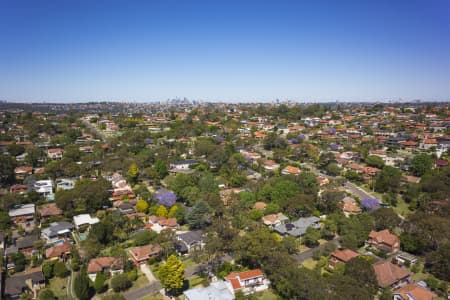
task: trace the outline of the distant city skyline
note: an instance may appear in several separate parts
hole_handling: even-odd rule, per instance
[[[296,102],[371,101],[450,101],[450,0],[423,1],[279,1],[93,1],[81,0],[77,1],[42,1],[36,2],[0,1],[0,100],[23,102],[77,102],[100,101],[145,102],[163,101],[177,97],[212,102],[264,102],[292,100]]]

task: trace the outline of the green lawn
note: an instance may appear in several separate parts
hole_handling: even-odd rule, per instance
[[[146,276],[139,270],[138,271],[138,276],[137,280],[132,283],[132,287],[129,289],[137,289],[147,284],[148,284],[148,280]]]
[[[311,258],[310,258],[306,260],[301,264],[306,268],[312,270],[314,269],[318,262],[319,261],[314,260]]]
[[[206,280],[202,278],[197,275],[195,275],[193,276],[189,278],[188,277],[189,284],[189,288],[192,288],[201,284]]]
[[[63,278],[55,277],[49,280],[49,286],[50,290],[54,293],[55,297],[59,299],[67,299],[67,278]]]
[[[397,214],[401,214],[400,215],[405,217],[412,213],[411,209],[410,211],[409,209],[409,205],[401,198],[399,198],[398,202],[396,207],[392,207]]]
[[[198,264],[196,263],[191,259],[189,258],[187,259],[186,259],[182,261],[183,267],[185,270]]]
[[[261,293],[257,293],[256,295],[259,300],[274,300],[281,299],[270,290],[267,290]]]

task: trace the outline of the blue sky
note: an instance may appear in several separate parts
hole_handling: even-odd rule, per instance
[[[319,101],[340,100],[359,101],[399,99],[450,100],[450,0],[348,1],[183,1],[123,1],[65,0],[45,1],[0,0],[0,99],[15,101],[88,101],[97,100],[152,101],[178,97],[207,100],[250,101],[269,101],[277,98],[301,101]]]

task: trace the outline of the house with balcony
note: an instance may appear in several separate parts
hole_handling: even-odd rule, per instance
[[[388,229],[376,232],[372,230],[369,234],[369,238],[367,242],[368,245],[376,250],[385,252],[390,254],[393,253],[397,253],[400,249],[400,239],[395,235],[390,233]]]
[[[71,234],[73,230],[74,226],[69,222],[54,222],[50,224],[50,226],[46,228],[41,231],[41,237],[45,239],[47,245],[66,240],[66,239],[71,238]]]
[[[250,270],[241,272],[233,272],[224,278],[228,282],[230,283],[232,287],[234,292],[241,291],[246,295],[254,293],[263,291],[269,288],[270,281],[266,278],[263,272],[259,269]]]

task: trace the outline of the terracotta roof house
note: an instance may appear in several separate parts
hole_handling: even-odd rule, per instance
[[[90,260],[87,269],[88,277],[94,282],[96,278],[97,272],[108,272],[111,276],[122,273],[124,265],[122,260],[120,258],[112,257],[101,257],[95,258]]]
[[[54,148],[52,149],[48,149],[47,152],[47,156],[51,159],[61,159],[63,156],[63,150],[59,148]]]
[[[160,246],[158,245],[154,245],[150,244],[150,245],[141,246],[139,247],[135,247],[129,250],[129,252],[134,263],[138,266],[142,264],[144,264],[150,259],[158,256],[161,250]]]
[[[254,209],[264,211],[267,205],[265,202],[259,201],[257,203],[256,201],[253,207]]]
[[[378,231],[379,232],[375,231],[372,230],[369,234],[368,244],[373,248],[382,251],[389,253],[395,253],[399,251],[400,249],[400,242],[399,238],[395,235],[390,233],[388,229],[384,229],[386,230]]]
[[[353,198],[349,197],[345,197],[341,202],[341,206],[344,213],[347,216],[351,214],[356,214],[361,212],[362,210]]]
[[[410,283],[410,279],[411,273],[406,269],[405,269],[386,261],[381,261],[374,264],[373,267],[378,284],[382,288],[390,287],[392,288],[396,288]]]
[[[429,290],[423,287],[416,284],[408,284],[394,291],[393,292],[393,299],[396,300],[433,300],[437,299],[437,295]]]
[[[33,168],[30,166],[19,166],[21,167],[16,167],[14,170],[15,176],[17,180],[21,180],[25,179],[25,177],[32,174],[33,172]]]
[[[251,293],[263,291],[269,288],[270,281],[266,279],[264,273],[259,269],[255,269],[253,270],[245,271],[237,273],[233,272],[224,278],[227,282],[231,283],[232,287],[234,291],[241,291],[245,294],[251,294]]]
[[[286,166],[281,172],[282,174],[287,175],[299,175],[301,172],[302,171],[298,168],[293,166]]]
[[[276,170],[281,166],[272,160],[265,160],[263,163],[264,170],[265,169],[270,171],[270,170],[274,171],[272,170]]]
[[[46,219],[53,216],[59,216],[63,214],[62,210],[61,209],[57,207],[56,203],[47,203],[49,204],[44,204],[44,205],[40,207],[38,211],[40,216],[41,216],[41,222],[42,220],[42,219]]]
[[[337,265],[341,263],[345,263],[354,258],[359,256],[359,253],[349,249],[346,249],[342,250],[337,250],[332,253],[328,263],[328,267],[332,269],[334,269]]]
[[[287,217],[282,213],[278,213],[276,214],[272,214],[265,216],[262,217],[262,220],[265,225],[274,227],[275,226],[282,224],[289,221],[289,218]]]
[[[45,251],[45,255],[47,259],[55,259],[53,260],[59,259],[64,261],[67,259],[71,252],[72,245],[68,242],[64,242],[62,243],[57,245],[46,249]]]

